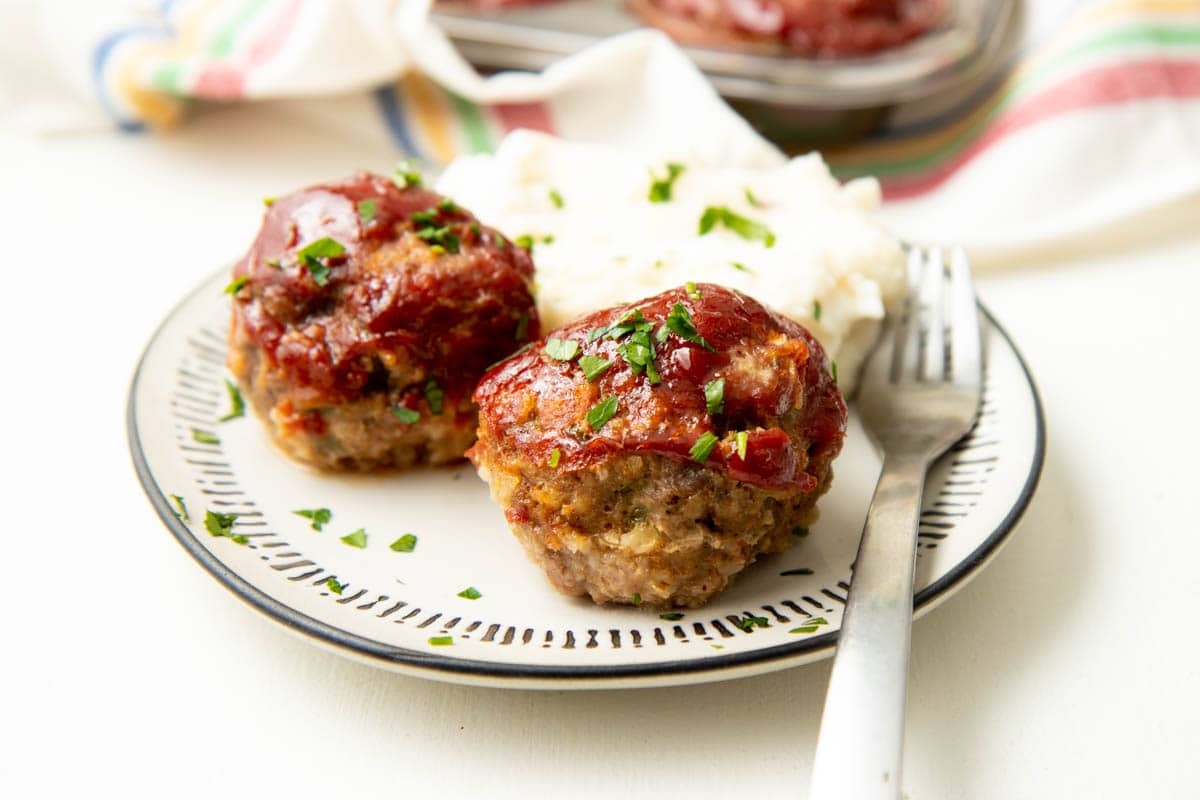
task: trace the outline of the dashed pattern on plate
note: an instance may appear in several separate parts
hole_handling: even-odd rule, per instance
[[[220,513],[237,514],[232,530],[247,539],[242,546],[231,540],[219,546],[248,547],[286,581],[306,584],[336,605],[361,613],[370,613],[383,624],[408,625],[427,632],[431,648],[461,640],[497,645],[586,652],[597,648],[618,649],[704,644],[720,651],[726,642],[754,636],[776,627],[789,626],[787,642],[825,633],[830,628],[826,614],[841,614],[849,587],[845,580],[796,597],[787,597],[733,614],[713,618],[702,611],[664,612],[659,625],[625,628],[553,629],[453,614],[421,604],[414,599],[375,592],[321,566],[280,536],[256,504],[239,485],[235,468],[221,448],[219,419],[223,410],[225,339],[214,327],[202,326],[191,334],[175,372],[175,383],[169,400],[178,448],[207,504]],[[947,476],[936,494],[937,500],[921,511],[918,535],[918,557],[953,535],[956,526],[971,513],[999,459],[999,441],[996,434],[997,412],[985,382],[983,406],[976,427],[938,463],[948,463]],[[204,536],[203,525],[195,509],[186,524],[195,537]],[[331,578],[342,588],[338,593],[329,588]]]

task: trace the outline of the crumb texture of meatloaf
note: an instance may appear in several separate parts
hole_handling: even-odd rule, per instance
[[[725,49],[747,49],[768,52],[781,47],[797,55],[822,57],[859,56],[901,45],[935,26],[946,13],[947,0],[629,0],[629,7],[648,23],[663,30],[681,43]]]
[[[636,303],[595,313],[561,328],[487,372],[474,394],[480,408],[478,441],[468,452],[524,549],[559,591],[607,602],[694,607],[707,601],[761,554],[783,551],[816,517],[816,500],[831,484],[831,463],[843,447],[847,410],[823,348],[802,326],[768,310],[752,298],[714,284],[671,290]]]
[[[510,242],[454,202],[422,187],[417,177],[389,179],[362,172],[342,182],[313,186],[270,202],[257,238],[233,271],[233,306],[227,364],[256,412],[280,447],[299,461],[327,470],[357,470],[447,463],[461,458],[476,436],[477,410],[470,395],[485,369],[540,334],[533,294],[533,265],[528,251]]]

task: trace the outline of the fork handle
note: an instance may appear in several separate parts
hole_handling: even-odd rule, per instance
[[[887,457],[877,484],[859,546],[824,707],[814,765],[810,800],[867,800],[899,798],[907,671],[910,648],[917,529],[928,459]]]

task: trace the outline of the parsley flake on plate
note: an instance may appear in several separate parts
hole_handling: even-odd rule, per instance
[[[749,187],[743,187],[744,195],[748,203],[749,204],[754,207],[762,207],[764,204],[757,198]]]
[[[615,396],[609,396],[594,406],[587,412],[586,419],[593,430],[598,431],[615,415],[619,407],[619,399]]]
[[[652,181],[648,195],[649,201],[653,203],[668,202],[672,200],[673,187],[675,182],[685,169],[684,165],[677,163],[666,163],[667,174],[666,178],[657,178],[651,173]]]
[[[794,569],[791,569],[780,572],[780,576],[810,575],[814,574],[814,570],[807,568],[798,568]]]
[[[813,307],[812,314],[814,321],[820,321],[822,312],[822,308],[821,304],[819,300],[814,299],[813,303]]]
[[[414,551],[419,537],[412,534],[405,534],[389,545],[390,549],[396,552],[401,552],[410,553]]]
[[[248,540],[246,536],[233,533],[233,527],[238,515],[234,513],[227,514],[206,510],[204,525],[206,530],[213,536],[229,538],[237,544],[247,544]]]
[[[542,351],[548,356],[553,359],[566,362],[573,360],[580,353],[580,347],[577,341],[566,339],[560,339],[552,337],[546,341]]]
[[[659,618],[668,621],[677,621],[683,618],[684,614],[680,612],[667,612],[659,614]]]
[[[241,394],[237,386],[227,379],[224,381],[230,402],[230,411],[219,419],[220,423],[245,416],[245,404]]]
[[[305,509],[295,510],[291,513],[310,520],[310,527],[315,531],[321,532],[324,525],[330,522],[332,518],[332,513],[330,509],[326,508],[318,508],[314,509]]]
[[[453,636],[435,636],[428,639],[428,644],[435,646],[447,646],[453,644]]]
[[[340,538],[340,541],[352,547],[362,549],[366,547],[367,541],[367,535],[364,529],[361,528]]]
[[[483,596],[475,587],[471,586],[459,592],[456,596],[466,599],[473,600],[478,599]]]
[[[550,189],[549,193],[549,197],[554,206],[559,209],[564,208],[565,204],[563,197],[556,189]]]
[[[344,585],[339,582],[335,577],[331,576],[326,580],[325,584],[332,593],[340,596],[343,592]]]
[[[748,612],[745,617],[738,620],[737,624],[743,631],[750,632],[756,627],[761,628],[766,628],[770,626],[767,618],[753,615]]]
[[[191,432],[192,438],[195,442],[208,445],[220,445],[220,439],[214,434],[192,427]]]
[[[719,440],[713,433],[705,431],[696,441],[689,452],[691,458],[699,463],[705,463],[708,459],[713,448]]]
[[[799,627],[791,629],[788,632],[792,634],[807,633],[815,632],[819,626],[828,625],[828,621],[823,617],[816,617],[804,621],[804,624]]]
[[[731,262],[731,266],[738,271],[753,275],[757,274],[754,270],[739,262]]]
[[[744,239],[751,241],[761,241],[768,248],[773,247],[775,243],[775,235],[764,225],[739,215],[724,206],[710,206],[705,209],[699,223],[699,232],[702,236],[708,234],[719,224]]]
[[[176,508],[176,516],[185,523],[190,522],[190,516],[184,500],[180,495],[170,494],[168,496]]]

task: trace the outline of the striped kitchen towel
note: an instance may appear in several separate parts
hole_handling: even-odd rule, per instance
[[[507,131],[521,126],[629,148],[749,164],[772,164],[784,157],[723,104],[682,53],[660,35],[642,31],[605,41],[538,74],[477,76],[427,18],[428,0],[329,2],[310,0],[165,0],[155,3],[108,0],[65,11],[60,1],[41,4],[48,49],[97,111],[128,132],[178,124],[191,104],[357,92],[370,97],[356,126],[393,138],[398,151],[432,163],[445,163],[460,153],[492,150]],[[1024,3],[1024,36],[1010,67],[948,108],[945,102],[905,107],[866,139],[825,153],[839,176],[879,176],[889,220],[899,233],[916,241],[957,241],[980,247],[1036,242],[1088,229],[1200,190],[1200,3],[1196,0],[1096,0],[1061,2]]]

